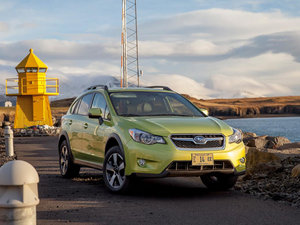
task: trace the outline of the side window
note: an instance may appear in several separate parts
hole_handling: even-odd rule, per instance
[[[76,114],[77,112],[80,101],[80,99],[78,100],[73,104],[71,109],[70,110],[71,115],[72,114]]]
[[[78,114],[82,115],[86,115],[87,117],[88,113],[91,103],[93,96],[93,92],[92,94],[88,94],[82,97],[82,99],[78,110]]]
[[[110,118],[109,117],[109,112],[107,108],[106,102],[104,96],[102,94],[96,93],[94,97],[93,103],[92,104],[92,108],[100,108],[103,114],[103,118],[106,119]]]

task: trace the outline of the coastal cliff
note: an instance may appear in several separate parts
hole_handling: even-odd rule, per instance
[[[300,116],[300,96],[273,97],[250,98],[230,99],[211,99],[207,100],[201,99],[197,99],[187,95],[183,95],[189,100],[200,108],[208,109],[210,115],[220,117],[249,117],[272,116],[282,116],[289,115]]]

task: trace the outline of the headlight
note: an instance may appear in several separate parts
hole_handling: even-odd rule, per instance
[[[233,131],[233,134],[229,136],[229,143],[237,143],[237,144],[241,142],[242,140],[242,132],[241,134],[240,130],[233,128],[232,127]]]
[[[157,136],[137,129],[129,129],[129,133],[133,140],[137,142],[149,145],[156,144],[156,143],[165,144],[165,142],[163,138],[161,136]]]

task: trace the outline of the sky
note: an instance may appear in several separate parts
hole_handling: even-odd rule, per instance
[[[144,72],[140,82],[144,85],[165,85],[180,93],[188,94],[197,98],[227,98],[273,96],[300,95],[300,0],[158,0],[137,0],[140,67]],[[51,0],[1,0],[0,9],[0,82],[1,92],[4,92],[5,79],[18,76],[14,68],[27,54],[30,48],[34,48],[34,53],[49,67],[47,77],[58,77],[60,81],[60,98],[76,96],[89,85],[114,81],[120,77],[121,40],[121,0]]]

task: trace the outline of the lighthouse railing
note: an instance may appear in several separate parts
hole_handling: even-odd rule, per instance
[[[6,95],[10,96],[23,95],[58,95],[59,93],[59,82],[58,78],[33,79],[21,78],[19,81],[19,78],[9,78],[7,79],[6,80]],[[15,90],[13,91],[8,91],[10,90]]]

